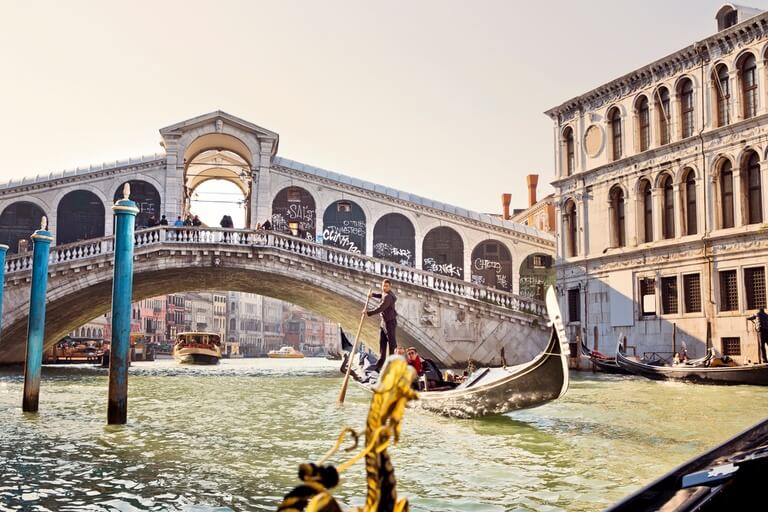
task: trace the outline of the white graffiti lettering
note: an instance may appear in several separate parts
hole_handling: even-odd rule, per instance
[[[484,276],[478,275],[472,275],[471,278],[472,283],[478,285],[485,285],[485,280]]]
[[[501,271],[501,263],[497,261],[488,260],[488,259],[477,258],[474,262],[474,268],[478,270],[493,269],[498,275]]]
[[[314,223],[315,214],[315,210],[303,205],[297,204],[290,204],[286,211],[288,218],[291,220],[299,220],[310,223]]]
[[[333,245],[347,250],[358,255],[361,251],[349,238],[349,236],[343,234],[334,226],[328,226],[323,233],[323,239]]]
[[[449,276],[461,277],[463,271],[462,267],[456,266],[451,263],[445,263],[441,264],[436,262],[434,258],[428,258],[423,258],[423,268],[429,271]]]

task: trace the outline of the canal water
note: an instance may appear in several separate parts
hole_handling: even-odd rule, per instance
[[[217,367],[180,367],[170,360],[133,364],[129,374],[129,424],[123,427],[106,427],[107,370],[85,367],[44,367],[39,415],[21,413],[23,377],[16,371],[0,369],[0,510],[111,511],[212,511],[271,510],[296,483],[297,464],[318,459],[332,444],[343,426],[363,427],[370,396],[353,386],[342,409],[335,405],[341,380],[336,363],[322,359],[282,360],[225,360]],[[654,382],[636,378],[604,376],[577,373],[566,396],[555,403],[486,420],[453,420],[414,410],[405,413],[401,443],[390,450],[398,479],[398,490],[419,511],[598,511],[676,465],[768,416],[768,389],[752,387],[713,387]],[[344,474],[336,496],[348,505],[362,505],[365,492],[364,468],[360,462]]]

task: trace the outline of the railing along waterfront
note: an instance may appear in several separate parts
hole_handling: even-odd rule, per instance
[[[227,245],[245,247],[265,247],[299,255],[336,266],[356,270],[442,292],[493,304],[508,309],[543,316],[547,313],[544,304],[538,300],[525,298],[503,291],[382,260],[315,242],[272,231],[216,228],[159,226],[136,231],[134,235],[136,249],[161,244]],[[113,236],[50,247],[49,265],[81,260],[112,252],[114,248]],[[6,274],[29,270],[32,266],[32,252],[7,258]]]

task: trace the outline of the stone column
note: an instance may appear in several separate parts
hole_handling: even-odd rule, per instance
[[[762,215],[763,223],[768,222],[768,161],[762,160],[760,163],[761,194],[762,204]]]
[[[652,197],[653,211],[652,215],[653,223],[653,229],[654,241],[658,241],[663,239],[663,231],[662,227],[663,219],[663,190],[657,187],[652,187]]]
[[[33,259],[32,278],[30,292],[27,339],[25,365],[25,372],[22,408],[24,412],[37,412],[38,408],[45,325],[46,299],[50,245],[53,240],[52,233],[47,230],[47,219],[43,217],[40,230],[35,231],[31,236],[33,243]]]
[[[720,202],[717,198],[718,189],[717,182],[717,177],[713,174],[709,174],[705,183],[702,179],[702,189],[706,188],[705,199],[707,206],[707,214],[705,220],[706,224],[705,231],[712,231],[718,228],[718,220],[722,214],[718,210],[720,207]]]
[[[733,167],[733,198],[734,220],[734,227],[746,225],[748,224],[748,218],[744,209],[745,203],[742,199],[743,189],[741,169],[740,164]]]
[[[264,141],[260,143],[260,153],[258,165],[258,178],[254,185],[255,189],[255,193],[252,192],[251,207],[251,211],[256,213],[251,215],[252,228],[258,223],[262,223],[271,218],[272,210],[271,175],[271,161],[272,143],[268,141]]]
[[[115,248],[112,300],[112,339],[110,349],[110,355],[108,405],[108,424],[125,424],[127,420],[128,364],[129,364],[132,291],[134,240],[134,224],[136,215],[139,211],[135,203],[129,199],[130,189],[126,183],[123,198],[118,200],[112,208],[116,219]]]
[[[2,316],[3,310],[4,288],[4,283],[5,263],[7,251],[10,247],[4,244],[0,244],[0,334],[2,330]]]
[[[608,217],[607,221],[608,227],[608,242],[607,247],[614,248],[619,246],[618,232],[618,224],[616,216],[616,212],[612,201],[609,196],[607,204]]]
[[[686,208],[683,202],[680,183],[673,183],[673,199],[674,213],[675,237],[679,238],[686,234],[685,217],[686,219]]]
[[[578,239],[577,254],[584,256],[588,255],[591,249],[591,248],[588,244],[589,239],[588,232],[589,227],[587,221],[587,201],[584,195],[578,195],[580,196],[577,200],[577,211],[578,211],[576,227],[576,235]]]

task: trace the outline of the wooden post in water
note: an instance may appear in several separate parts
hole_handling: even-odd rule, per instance
[[[116,202],[112,209],[116,217],[114,258],[112,305],[112,337],[110,349],[108,404],[108,424],[125,424],[127,420],[127,396],[131,317],[135,217],[139,211],[135,203],[129,199],[130,189],[127,183],[124,188],[124,197]]]
[[[672,340],[672,348],[673,358],[676,351],[677,353],[676,346],[676,323],[673,323]]]
[[[45,325],[46,300],[50,246],[54,236],[47,230],[47,217],[42,217],[41,228],[31,235],[33,242],[33,263],[29,305],[27,338],[22,409],[26,412],[37,412],[38,408]]]
[[[2,330],[2,318],[3,306],[4,284],[5,262],[7,250],[9,249],[9,246],[0,243],[0,334]]]

